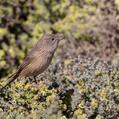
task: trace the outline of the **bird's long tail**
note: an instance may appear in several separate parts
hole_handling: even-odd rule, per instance
[[[5,82],[5,86],[4,84],[0,89],[0,92],[4,90],[2,89],[4,89],[14,81],[19,75],[19,73],[17,72],[13,74],[8,78],[6,84]]]

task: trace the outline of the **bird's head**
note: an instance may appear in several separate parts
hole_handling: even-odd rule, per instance
[[[43,43],[48,50],[52,52],[53,51],[56,49],[59,43],[63,38],[64,40],[64,35],[62,33],[58,33],[52,34],[54,33],[51,34],[47,33],[46,35],[45,33],[42,39]]]

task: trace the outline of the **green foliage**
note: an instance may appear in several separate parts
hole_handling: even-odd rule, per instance
[[[63,32],[66,36],[66,40],[62,41],[62,44],[56,54],[56,56],[53,61],[54,61],[50,68],[43,74],[37,78],[37,82],[29,80],[19,79],[4,91],[0,96],[0,118],[14,118],[19,119],[34,118],[59,119],[77,118],[82,119],[90,119],[94,118],[99,119],[116,119],[119,115],[119,87],[119,80],[118,82],[119,74],[119,64],[118,59],[115,58],[119,56],[119,27],[119,14],[118,16],[119,5],[118,0],[71,0],[0,0],[0,79],[1,77],[0,84],[1,87],[6,80],[5,76],[6,77],[15,71],[16,67],[21,63],[26,54],[29,50],[41,37],[45,32]],[[83,58],[79,57],[78,59],[79,54],[93,57],[97,56],[106,61],[112,62],[112,65],[106,64],[100,61],[95,58],[91,59]],[[116,59],[112,60],[114,58]]]

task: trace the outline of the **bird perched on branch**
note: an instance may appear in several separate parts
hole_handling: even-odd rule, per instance
[[[51,62],[53,56],[58,46],[60,40],[64,39],[64,35],[60,33],[55,33],[57,34],[44,34],[40,41],[38,41],[38,42],[31,50],[26,56],[21,65],[19,66],[17,71],[9,78],[8,78],[7,82],[0,90],[2,90],[17,78],[20,77],[26,77],[37,76],[37,75],[42,73],[46,68],[47,70],[47,68]]]

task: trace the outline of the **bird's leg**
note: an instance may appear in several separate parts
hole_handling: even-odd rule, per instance
[[[26,85],[29,81],[29,77],[25,77],[26,81],[25,83]]]
[[[37,83],[37,79],[36,81],[37,77],[38,76],[33,76],[33,80],[36,84]]]
[[[32,76],[28,77],[28,82],[32,82],[32,81],[36,83],[37,83],[36,76]]]

